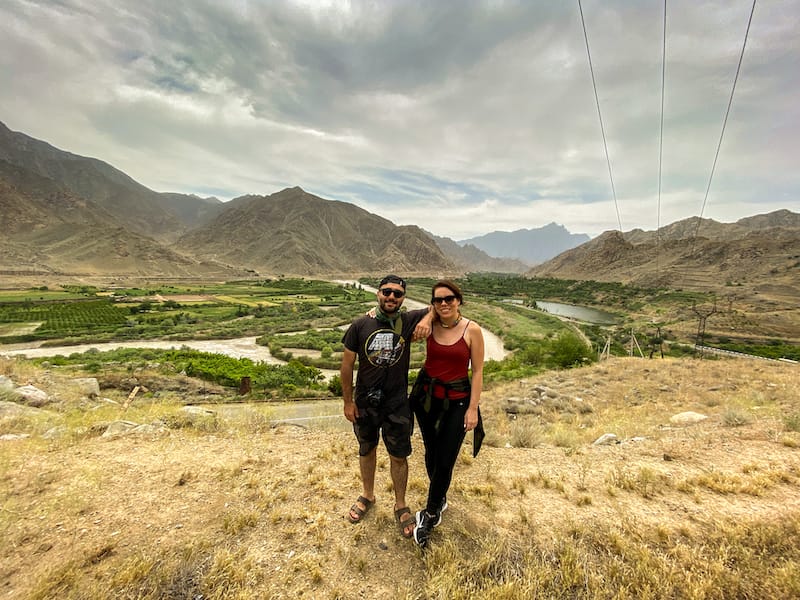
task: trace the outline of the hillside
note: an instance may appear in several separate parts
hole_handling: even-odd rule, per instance
[[[340,417],[324,430],[270,422],[270,405],[209,406],[212,412],[193,421],[180,410],[185,402],[197,401],[200,387],[166,381],[123,410],[130,388],[101,380],[103,399],[82,396],[58,370],[43,371],[15,361],[0,359],[0,373],[17,382],[31,382],[58,400],[40,410],[0,401],[0,533],[0,578],[6,598],[392,598],[452,598],[795,598],[800,592],[800,432],[795,365],[742,360],[650,360],[622,358],[567,372],[551,372],[523,381],[487,388],[482,399],[488,438],[476,460],[467,441],[458,462],[443,521],[425,554],[400,536],[393,521],[388,462],[383,447],[379,450],[376,506],[361,525],[351,526],[343,516],[359,490],[354,436]],[[410,461],[409,504],[418,510],[427,490],[421,443],[417,436]],[[146,425],[131,433],[110,433],[109,424],[120,420]],[[673,418],[689,410],[705,418],[692,424]],[[616,434],[617,443],[593,445],[606,432]]]
[[[170,200],[138,183],[124,173],[102,161],[73,154],[56,148],[47,143],[9,129],[0,122],[0,159],[50,180],[69,191],[76,196],[92,202],[113,216],[132,232],[152,237],[158,240],[173,240],[186,227],[169,208]]]
[[[397,272],[406,274],[454,272],[455,266],[444,255],[434,241],[416,226],[397,226],[385,219],[347,203],[322,199],[294,186],[268,196],[250,196],[234,200],[231,206],[209,223],[182,236],[173,247],[196,256],[244,266],[263,274],[289,273],[298,275]]]
[[[696,237],[697,219],[691,219],[675,223],[662,229],[662,239],[657,243],[654,232],[635,231],[628,234],[609,231],[530,270],[527,275],[579,280],[614,281],[638,286],[710,292],[718,298],[718,313],[709,323],[717,336],[749,336],[754,339],[780,338],[800,342],[800,316],[796,310],[800,289],[800,215],[785,210],[740,220],[734,224],[703,222]]]
[[[245,196],[224,204],[217,199],[182,194],[153,192],[103,161],[72,154],[0,125],[0,223],[8,234],[0,242],[0,271],[12,273],[179,277],[242,277],[248,274],[343,275],[397,271],[405,273],[434,274],[459,272],[457,267],[422,230],[413,226],[400,227],[350,204],[322,199],[294,187],[268,196]]]
[[[129,230],[116,218],[101,207],[75,194],[55,181],[0,159],[0,228],[5,233],[0,240],[0,269],[4,274],[27,273],[47,274],[158,276],[183,277],[188,276],[231,277],[244,272],[215,263],[199,261],[168,249],[151,238]]]
[[[413,275],[455,275],[470,271],[525,272],[524,263],[545,260],[564,247],[569,249],[526,273],[532,276],[618,281],[643,285],[695,289],[733,287],[732,295],[752,297],[755,293],[780,303],[797,298],[800,216],[787,210],[749,217],[730,225],[694,218],[664,226],[658,234],[636,230],[623,234],[608,232],[575,248],[587,235],[571,234],[555,222],[538,229],[498,232],[459,242],[431,235],[414,226],[396,226],[388,220],[347,203],[319,198],[295,186],[267,196],[247,195],[222,204],[218,199],[152,191],[101,160],[75,155],[0,125],[0,224],[5,234],[0,240],[0,270],[9,273],[55,274],[88,276],[223,277],[290,275],[347,276],[395,271]]]
[[[604,233],[586,244],[561,254],[548,262],[532,269],[528,273],[534,276],[621,282],[642,285],[659,285],[671,287],[719,287],[729,284],[758,286],[768,281],[790,285],[800,283],[800,271],[797,265],[797,258],[800,254],[800,230],[777,228],[770,228],[765,230],[744,232],[741,237],[729,239],[664,239],[659,246],[653,242],[631,243],[624,235],[614,231]]]

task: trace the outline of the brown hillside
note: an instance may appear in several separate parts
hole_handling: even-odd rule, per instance
[[[251,196],[239,199],[209,224],[189,232],[176,243],[175,247],[197,256],[243,266],[265,274],[290,274],[303,275],[393,271],[405,273],[426,273],[454,270],[454,266],[441,252],[434,241],[415,226],[399,227],[387,220],[348,203],[321,199],[295,186],[269,196]]]
[[[34,236],[37,232],[59,224],[69,223],[102,227],[119,225],[113,217],[100,207],[89,201],[76,195],[63,186],[50,179],[41,176],[29,170],[0,159],[0,227],[6,236]]]
[[[626,234],[610,231],[529,271],[530,276],[583,280],[612,281],[646,287],[712,292],[718,299],[720,313],[709,323],[717,335],[763,339],[774,337],[796,342],[800,340],[800,317],[797,310],[797,299],[800,295],[800,215],[785,210],[740,220],[734,224],[702,222],[697,238],[693,236],[698,220],[690,219],[662,228],[662,239],[658,243],[653,232],[633,232]]]
[[[613,359],[596,365],[486,389],[482,399],[488,437],[477,459],[466,442],[458,461],[443,521],[424,554],[399,534],[393,519],[388,460],[382,447],[378,452],[377,503],[361,525],[350,525],[343,516],[359,492],[355,440],[347,428],[324,430],[269,423],[269,404],[240,405],[236,412],[210,407],[220,416],[193,427],[180,414],[184,394],[153,389],[160,398],[138,399],[125,411],[121,408],[129,389],[106,389],[102,392],[120,405],[75,396],[57,371],[39,371],[16,361],[0,360],[0,374],[37,385],[60,400],[35,416],[16,410],[0,418],[0,525],[0,578],[4,598],[330,598],[421,599],[452,598],[796,598],[800,590],[800,441],[796,365],[742,360],[667,360]],[[407,499],[418,510],[427,492],[422,444],[415,435]],[[137,423],[170,423],[169,429],[99,437],[117,418]],[[672,417],[690,411],[707,418],[694,424],[678,424]],[[605,432],[617,435],[617,444],[593,445]],[[531,408],[511,419],[505,411],[511,405]]]
[[[730,239],[688,238],[663,240],[659,246],[655,242],[632,243],[620,232],[610,231],[579,247],[563,253],[544,264],[530,270],[529,275],[584,280],[617,281],[639,285],[697,289],[718,289],[734,283],[754,289],[763,284],[780,282],[792,286],[800,285],[800,229],[771,228],[760,230],[743,232],[741,236]]]
[[[204,263],[166,248],[151,238],[130,231],[104,209],[85,199],[77,196],[54,181],[22,168],[0,160],[0,227],[4,234],[0,240],[0,270],[7,274],[29,272],[58,274],[182,276],[233,276],[242,272],[218,264]]]
[[[102,161],[73,154],[56,148],[47,143],[9,129],[0,122],[0,159],[50,180],[70,191],[73,195],[91,201],[125,224],[127,228],[139,234],[161,239],[174,239],[185,228],[176,215],[165,206],[167,202],[158,194],[135,181],[127,175]]]

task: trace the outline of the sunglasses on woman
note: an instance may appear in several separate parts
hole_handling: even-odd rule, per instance
[[[388,288],[382,288],[380,291],[383,296],[387,298],[393,294],[395,298],[402,298],[405,294],[404,290],[399,290]]]
[[[436,304],[444,303],[451,304],[458,298],[454,295],[448,295],[446,296],[432,296],[431,303],[435,305]]]

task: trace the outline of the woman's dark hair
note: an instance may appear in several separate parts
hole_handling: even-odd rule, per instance
[[[462,292],[459,286],[451,280],[443,279],[438,281],[432,286],[432,290],[431,295],[433,297],[436,289],[444,287],[449,289],[456,297],[459,301],[460,305],[464,303]]]

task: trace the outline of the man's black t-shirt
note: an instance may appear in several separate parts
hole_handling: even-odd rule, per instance
[[[355,401],[357,406],[364,406],[367,393],[371,388],[381,388],[386,399],[391,404],[407,394],[411,336],[417,324],[429,312],[427,308],[400,313],[402,328],[399,335],[389,323],[369,316],[363,316],[355,319],[344,335],[342,341],[347,349],[356,353],[358,357],[358,368],[355,393]]]

